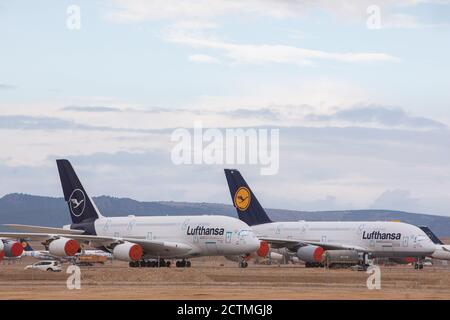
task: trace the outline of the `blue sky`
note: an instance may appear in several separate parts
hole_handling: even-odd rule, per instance
[[[95,195],[106,194],[149,200],[229,202],[221,166],[174,166],[170,161],[170,131],[178,127],[191,127],[196,120],[211,128],[269,126],[281,128],[280,171],[278,175],[263,178],[253,166],[242,168],[267,207],[313,210],[384,208],[450,215],[449,124],[450,2],[445,0],[319,1],[169,1],[118,0],[114,1],[0,1],[0,141],[4,147],[0,155],[1,193],[20,192],[60,196],[54,161],[58,157],[68,157],[77,166]],[[69,30],[66,25],[68,5],[78,5],[82,27],[78,30]],[[380,29],[367,29],[367,7],[377,5],[380,11]],[[244,110],[247,117],[235,117]]]

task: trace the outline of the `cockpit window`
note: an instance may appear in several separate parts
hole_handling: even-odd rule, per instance
[[[422,235],[417,235],[415,240],[418,242],[423,241],[427,239],[428,238]]]
[[[254,236],[254,232],[251,230],[243,230],[239,231],[238,235],[241,237],[252,236]]]

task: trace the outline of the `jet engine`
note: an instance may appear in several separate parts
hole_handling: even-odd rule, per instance
[[[15,241],[8,240],[3,243],[4,249],[4,256],[12,258],[15,258],[21,256],[23,252],[23,248],[21,244],[19,242]],[[0,243],[2,242],[1,240]]]
[[[300,247],[297,251],[297,257],[301,260],[308,263],[317,263],[321,262],[322,254],[324,253],[324,249],[322,247],[318,246],[308,245],[309,246]]]
[[[48,247],[49,253],[52,255],[63,257],[68,256],[73,256],[79,251],[80,247],[77,241],[72,239],[61,237],[61,238],[51,241]]]
[[[117,245],[113,248],[113,254],[114,258],[119,260],[131,262],[129,261],[136,261],[140,260],[143,254],[143,252],[142,248],[139,244],[129,243],[131,242],[126,242],[121,244]]]
[[[261,240],[260,245],[259,249],[256,252],[257,256],[263,258],[267,257],[269,253],[270,249],[270,247],[268,243],[264,241],[262,241]]]

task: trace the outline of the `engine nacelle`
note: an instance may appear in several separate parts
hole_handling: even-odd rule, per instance
[[[23,247],[20,242],[14,241],[6,241],[3,243],[4,247],[4,256],[11,258],[15,258],[21,256],[23,252]]]
[[[274,252],[270,252],[268,256],[269,259],[273,261],[282,261],[283,259],[283,255],[279,253]]]
[[[4,245],[2,240],[0,240],[0,262],[4,257],[5,253],[4,252]]]
[[[129,261],[136,261],[140,260],[143,254],[143,252],[142,247],[138,244],[131,243],[129,242],[125,242],[125,243],[114,246],[113,253],[114,258],[119,260],[131,262]]]
[[[50,242],[49,247],[48,245],[49,253],[52,255],[63,257],[69,256],[73,256],[79,251],[80,247],[77,241],[75,240],[62,237],[62,238],[57,239]]]
[[[322,256],[323,252],[324,254],[324,250],[322,247],[318,246],[308,245],[309,246],[300,247],[297,251],[297,257],[301,260],[305,262],[312,263],[316,263],[321,262]]]
[[[259,248],[256,252],[257,256],[263,258],[267,257],[269,253],[270,249],[270,247],[268,243],[264,241],[260,241],[260,246]]]

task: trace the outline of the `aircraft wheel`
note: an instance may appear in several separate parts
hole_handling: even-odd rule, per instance
[[[191,262],[189,261],[186,262],[186,267],[190,268],[191,266]]]
[[[171,264],[171,262],[169,261],[166,262],[166,267],[169,268],[170,268]]]

